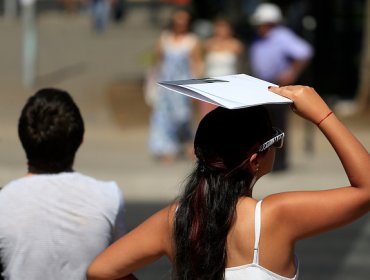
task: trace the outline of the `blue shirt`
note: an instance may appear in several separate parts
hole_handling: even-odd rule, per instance
[[[251,45],[250,54],[250,61],[253,74],[257,77],[271,82],[275,82],[280,74],[289,68],[291,62],[295,60],[303,60],[310,59],[313,54],[313,50],[310,44],[298,36],[293,32],[287,28],[282,26],[276,26],[263,38],[259,38]]]

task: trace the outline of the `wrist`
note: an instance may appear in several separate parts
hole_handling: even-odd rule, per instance
[[[321,121],[320,119],[316,124],[318,126],[319,126],[328,118],[333,114],[333,111],[329,111],[322,119],[321,117]]]

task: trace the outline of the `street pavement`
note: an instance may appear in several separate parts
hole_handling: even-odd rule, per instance
[[[192,167],[192,161],[183,159],[171,164],[160,164],[151,158],[147,149],[149,108],[144,102],[142,84],[149,57],[161,28],[149,22],[148,12],[141,6],[130,10],[124,22],[111,25],[105,34],[98,36],[91,31],[88,14],[41,13],[39,17],[38,26],[39,52],[36,85],[32,88],[23,88],[22,83],[22,60],[21,55],[22,31],[20,22],[0,19],[0,83],[0,186],[26,173],[25,157],[17,138],[17,121],[20,111],[28,96],[41,87],[60,87],[70,92],[80,107],[85,120],[86,130],[84,142],[77,155],[75,166],[76,170],[105,180],[115,180],[123,189],[127,203],[127,224],[130,229],[178,196],[183,182]],[[290,167],[287,172],[268,174],[257,183],[254,196],[259,199],[271,193],[294,190],[314,190],[343,186],[349,183],[334,152],[319,131],[292,114],[287,137]],[[370,279],[370,216],[367,215],[356,222],[336,231],[303,241],[298,246],[297,250],[301,263],[301,279]],[[370,144],[370,116],[348,117],[338,110],[337,113],[369,150]],[[170,279],[170,265],[164,258],[137,273],[140,279]],[[306,139],[312,140],[313,149],[308,152],[305,148]],[[160,16],[164,24],[168,17],[168,10],[162,10]]]

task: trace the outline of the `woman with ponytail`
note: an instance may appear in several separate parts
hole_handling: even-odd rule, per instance
[[[194,169],[187,180],[183,194],[172,204],[155,214],[142,224],[112,245],[94,260],[87,273],[89,279],[131,279],[130,273],[166,254],[173,263],[173,279],[180,280],[240,280],[244,279],[265,280],[279,280],[298,279],[298,262],[293,250],[297,241],[338,227],[353,221],[370,210],[370,178],[367,173],[370,168],[370,158],[366,149],[336,117],[314,89],[304,86],[270,87],[271,92],[290,98],[293,102],[292,109],[300,116],[316,124],[329,141],[340,159],[350,182],[349,186],[321,191],[305,191],[273,194],[257,202],[252,196],[253,188],[258,179],[271,171],[277,149],[283,145],[284,133],[277,128],[273,128],[266,109],[260,106],[234,110],[219,108],[212,111],[203,118],[197,130],[194,143],[196,161]]]

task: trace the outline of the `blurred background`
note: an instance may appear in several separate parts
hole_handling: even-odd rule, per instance
[[[94,13],[93,0],[0,0],[0,186],[26,173],[26,159],[17,138],[17,121],[22,107],[29,96],[42,87],[57,87],[69,91],[81,109],[86,125],[85,140],[77,155],[75,169],[100,179],[117,181],[125,193],[128,228],[132,228],[156,211],[176,198],[181,190],[182,183],[192,167],[192,160],[183,155],[170,162],[161,162],[154,158],[148,147],[150,119],[153,108],[151,92],[155,46],[162,31],[168,25],[174,8],[185,5],[189,7],[194,17],[191,26],[202,45],[212,34],[212,19],[221,15],[231,20],[235,37],[241,42],[246,54],[255,35],[249,19],[257,5],[265,1],[251,0],[120,0],[106,1],[109,7],[101,14]],[[336,113],[350,128],[369,150],[370,144],[370,14],[370,1],[360,0],[345,1],[339,0],[316,1],[300,0],[273,1],[279,5],[284,15],[284,24],[313,46],[314,55],[298,82],[312,85],[326,99]],[[289,127],[287,134],[289,145],[289,168],[284,171],[270,174],[262,179],[256,188],[255,197],[261,198],[270,193],[292,190],[329,188],[346,185],[347,180],[339,161],[330,146],[314,127],[289,113]],[[301,262],[301,279],[368,279],[370,272],[370,218],[369,214],[356,222],[339,230],[301,242],[296,250]],[[137,273],[138,279],[169,279],[171,271],[168,261],[164,258]],[[250,74],[248,54],[238,57],[241,72]],[[193,125],[195,129],[198,119],[195,107]]]

